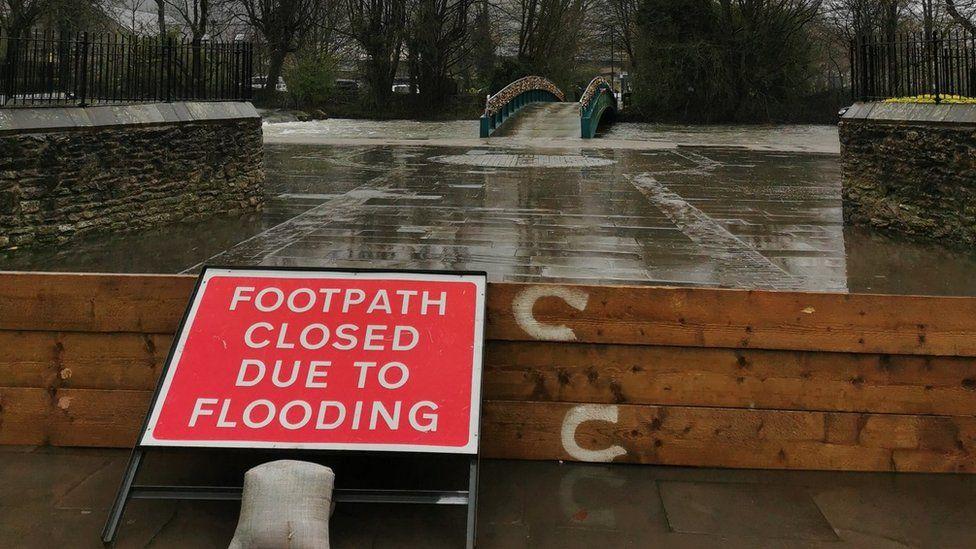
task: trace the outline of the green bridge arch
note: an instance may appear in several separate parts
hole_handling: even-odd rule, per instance
[[[484,112],[480,119],[480,137],[485,138],[490,137],[501,124],[528,104],[539,102],[565,102],[565,95],[553,82],[541,76],[527,76],[514,81],[495,94],[488,96]],[[597,129],[604,116],[615,114],[618,108],[617,102],[610,81],[601,75],[592,79],[580,98],[580,137],[587,139],[594,137]]]
[[[514,81],[506,86],[496,94],[488,96],[484,113],[480,120],[480,135],[483,139],[488,137],[508,118],[530,103],[540,102],[565,101],[565,95],[556,85],[546,78],[538,76],[527,76]]]
[[[581,138],[588,139],[594,137],[601,119],[606,115],[614,116],[619,108],[610,81],[602,76],[596,76],[589,84],[580,99]]]

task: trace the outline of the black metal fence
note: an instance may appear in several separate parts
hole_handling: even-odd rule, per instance
[[[976,41],[972,35],[964,32],[933,32],[928,38],[922,33],[911,33],[899,34],[892,40],[884,40],[873,37],[859,38],[850,45],[852,89],[855,100],[868,101],[910,96],[931,95],[937,103],[952,95],[970,97],[976,96]]]
[[[144,37],[97,33],[30,33],[16,38],[0,28],[0,107],[93,105],[180,101],[185,100],[214,101],[249,100],[251,95],[253,46],[246,42],[220,43],[207,41],[195,44],[170,37]]]

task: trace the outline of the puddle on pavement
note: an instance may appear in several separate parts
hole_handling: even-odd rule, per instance
[[[507,168],[576,168],[594,166],[602,166],[614,163],[612,159],[585,156],[572,154],[562,155],[518,154],[487,154],[482,151],[476,151],[475,154],[448,155],[432,157],[431,160],[436,162],[484,167]]]

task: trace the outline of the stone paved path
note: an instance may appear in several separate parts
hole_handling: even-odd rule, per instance
[[[265,212],[241,218],[218,218],[199,224],[170,226],[153,231],[95,237],[55,250],[20,250],[0,255],[0,270],[34,270],[150,272],[194,272],[203,262],[275,265],[486,270],[493,280],[720,286],[760,288],[976,295],[976,255],[890,239],[842,225],[839,169],[834,155],[752,150],[738,147],[676,147],[652,149],[596,149],[572,145],[535,149],[501,147],[496,140],[492,146],[440,147],[418,144],[337,146],[329,145],[266,145],[266,164],[272,200]]]
[[[745,163],[738,153],[715,149],[642,152],[589,150],[540,155],[502,153],[496,150],[453,150],[379,146],[351,154],[345,148],[275,147],[270,150],[278,173],[285,175],[274,209],[306,200],[315,206],[211,258],[210,263],[238,264],[485,269],[494,280],[692,284],[764,288],[811,288],[842,291],[846,286],[836,169],[832,158],[807,155],[790,155],[790,170],[802,169],[806,176],[798,185],[782,179],[782,166],[771,170],[753,169],[768,160],[761,154]],[[790,261],[805,257],[801,269],[791,269]]]
[[[530,104],[524,107],[514,116],[505,121],[502,125],[495,130],[493,137],[497,139],[516,137],[526,139],[579,139],[581,131],[579,109],[579,103],[573,102],[545,102]]]
[[[479,548],[547,548],[551,549],[650,547],[715,548],[791,548],[820,549],[934,547],[973,547],[972,517],[976,511],[976,476],[730,470],[571,463],[484,460],[479,493]],[[8,549],[101,548],[99,535],[129,454],[124,450],[12,447],[0,447],[0,546]],[[446,506],[338,505],[330,521],[331,546],[339,548],[449,548],[463,545],[464,514]],[[117,547],[200,549],[226,548],[236,525],[239,506],[236,502],[134,501],[127,512]],[[199,460],[185,464],[193,468],[192,482],[207,482],[206,476],[222,477],[229,464]],[[179,473],[169,462],[148,472],[168,476]]]
[[[736,236],[715,220],[658,181],[652,174],[641,174],[630,179],[637,189],[646,196],[651,203],[655,205],[699,248],[710,251],[710,257],[716,265],[716,276],[723,284],[738,287],[792,288],[798,284],[797,277],[789,273],[764,256],[754,247]]]

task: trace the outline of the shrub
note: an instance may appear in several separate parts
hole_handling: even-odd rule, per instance
[[[891,98],[884,100],[885,103],[936,103],[934,94],[923,94],[914,96]],[[976,104],[976,98],[958,95],[939,95],[939,103],[944,104]]]
[[[326,53],[314,51],[300,52],[288,62],[283,73],[289,95],[292,99],[295,107],[304,108],[322,106],[327,103],[333,94],[335,78],[335,61]]]

